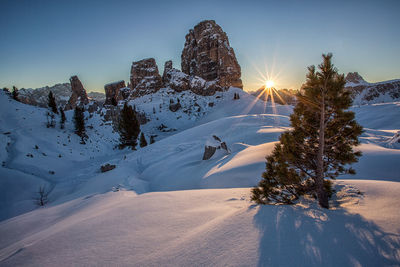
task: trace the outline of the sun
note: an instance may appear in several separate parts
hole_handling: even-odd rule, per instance
[[[267,88],[272,88],[274,86],[274,82],[271,80],[269,80],[265,82],[266,89]]]

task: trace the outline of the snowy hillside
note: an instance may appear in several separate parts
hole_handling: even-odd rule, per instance
[[[78,265],[168,266],[361,266],[400,265],[400,216],[398,209],[400,182],[400,149],[392,140],[400,129],[400,103],[392,103],[354,107],[357,119],[365,128],[360,148],[364,154],[356,165],[357,176],[342,177],[336,184],[337,198],[331,200],[334,210],[320,209],[313,200],[304,199],[294,206],[257,206],[250,202],[250,187],[257,184],[265,167],[265,155],[271,152],[280,134],[289,128],[290,106],[271,105],[254,97],[239,89],[233,88],[226,92],[219,92],[213,96],[200,96],[187,92],[172,94],[167,88],[131,101],[138,111],[146,112],[151,120],[141,128],[147,136],[157,135],[157,142],[136,151],[115,149],[119,137],[108,122],[104,122],[98,113],[86,114],[89,138],[86,145],[79,144],[79,137],[73,133],[72,112],[67,112],[66,130],[46,128],[45,109],[25,105],[11,100],[1,91],[0,98],[1,167],[0,232],[0,266],[28,265],[33,266]],[[226,142],[230,153],[220,150],[208,160],[202,160],[205,145],[209,143],[213,135]],[[51,189],[49,205],[41,208],[36,207],[32,200],[41,184]],[[100,173],[100,166],[106,163],[116,164],[116,169],[104,173]],[[174,105],[179,102],[181,106],[176,112],[170,111],[171,98]],[[240,93],[240,100],[233,100],[234,93]],[[292,257],[286,256],[289,249]]]
[[[374,83],[370,83],[364,80],[363,77],[356,72],[349,72],[346,77],[346,89],[352,93],[353,101],[355,105],[373,104],[380,103],[386,103],[396,101],[400,101],[400,79],[378,82]]]

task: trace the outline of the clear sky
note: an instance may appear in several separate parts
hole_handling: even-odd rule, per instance
[[[77,74],[88,91],[102,91],[105,83],[120,80],[128,81],[131,62],[149,57],[155,57],[161,73],[165,60],[173,59],[174,67],[180,68],[180,57],[187,31],[203,19],[214,19],[228,35],[242,69],[242,77],[246,91],[256,89],[262,85],[262,77],[271,76],[278,88],[299,88],[304,81],[307,66],[320,63],[322,52],[333,52],[334,62],[340,72],[358,71],[367,81],[373,82],[400,78],[400,0],[362,1],[289,1],[216,0],[156,1],[113,1],[9,0],[0,0],[0,87],[15,85],[20,88],[35,88],[67,81],[71,75]]]

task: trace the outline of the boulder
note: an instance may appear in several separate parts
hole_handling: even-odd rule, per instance
[[[169,108],[170,111],[174,112],[178,111],[181,107],[181,105],[178,101],[178,103],[170,103]]]
[[[125,84],[125,82],[123,80],[115,82],[106,84],[104,87],[106,98],[104,105],[116,105],[119,101],[123,99],[122,94],[120,94],[120,91],[121,89],[126,87]]]
[[[159,73],[157,65],[154,58],[148,58],[132,63],[130,79],[130,85],[132,90],[131,97],[136,97],[157,92],[162,86],[162,79]]]
[[[207,160],[211,158],[218,150],[223,152],[226,154],[230,154],[230,151],[226,143],[221,140],[218,136],[214,135],[207,141],[203,155],[203,160]]]
[[[211,158],[215,153],[216,149],[216,147],[212,146],[207,146],[206,144],[205,149],[202,160],[207,160]]]
[[[67,110],[75,109],[76,106],[85,105],[89,103],[89,102],[86,91],[78,77],[75,75],[70,78],[71,90],[72,88],[72,93],[67,104],[66,105],[64,109]]]
[[[112,170],[116,168],[116,165],[110,164],[107,163],[107,164],[101,166],[101,168],[100,168],[102,173]]]
[[[183,72],[191,76],[198,76],[208,81],[215,81],[217,85],[223,88],[227,88],[231,86],[243,88],[241,77],[241,68],[237,61],[234,51],[230,46],[228,38],[226,34],[218,24],[216,24],[214,20],[205,20],[196,25],[186,36],[185,44],[181,56],[181,68]]]

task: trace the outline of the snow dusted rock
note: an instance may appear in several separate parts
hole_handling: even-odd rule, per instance
[[[172,61],[167,61],[165,64],[163,77],[163,81],[164,87],[168,87],[178,92],[187,91],[185,90],[190,90],[191,86],[190,80],[190,76],[172,67]]]
[[[101,166],[101,172],[104,172],[102,173],[115,169],[116,167],[116,165],[110,164],[107,163],[107,164]]]
[[[364,80],[357,72],[352,72],[354,73],[349,73],[346,77],[346,89],[352,93],[353,102],[357,105],[379,103],[396,101],[400,101],[400,80],[394,80],[386,81],[375,83],[369,83]]]
[[[132,90],[131,95],[132,97],[136,97],[157,92],[162,86],[162,79],[159,73],[157,65],[154,58],[148,58],[132,63],[130,79],[130,85]]]
[[[65,110],[69,110],[74,109],[78,105],[85,105],[89,102],[86,91],[83,86],[81,82],[77,76],[73,76],[70,78],[71,90],[72,88],[72,93],[68,102],[66,106],[65,105]]]
[[[200,77],[199,76],[189,75],[179,70],[172,67],[172,61],[167,61],[164,68],[163,81],[164,87],[168,87],[178,92],[190,90],[196,94],[206,96],[214,95],[216,91],[220,91],[222,88],[217,85],[215,81],[207,81]]]
[[[396,148],[399,149],[400,147],[400,131],[398,131],[388,142],[388,147],[392,148]]]
[[[106,84],[104,87],[105,92],[106,96],[105,105],[116,105],[118,102],[119,101],[123,99],[121,92],[120,94],[120,89],[126,87],[125,84],[125,82],[123,80],[115,82]]]
[[[19,90],[19,98],[21,102],[26,104],[43,107],[48,107],[48,95],[51,90],[55,98],[57,104],[61,106],[65,106],[72,92],[70,83],[63,83],[61,84],[57,84],[53,86],[47,86],[40,88],[33,89],[31,88],[27,89],[23,88]]]
[[[178,111],[181,107],[181,105],[178,101],[178,103],[172,103],[169,105],[169,109],[170,111],[174,112]]]
[[[346,79],[345,77],[347,83],[359,84],[363,84],[367,83],[363,78],[358,72],[350,72],[346,75]]]
[[[93,113],[97,111],[98,111],[99,107],[99,102],[95,101],[90,101],[89,105],[87,110],[88,110],[89,113]]]
[[[227,154],[230,154],[230,151],[225,142],[222,142],[220,138],[218,136],[214,135],[211,137],[213,138],[208,140],[205,146],[205,150],[203,156],[203,160],[207,160],[211,158],[215,153],[218,150],[222,151]]]
[[[216,147],[212,146],[207,146],[206,144],[205,149],[203,156],[203,160],[207,160],[211,158],[214,154],[216,150]]]
[[[219,25],[212,20],[205,20],[196,25],[186,36],[186,40],[181,57],[181,67],[183,72],[192,76],[198,76],[208,81],[216,81],[216,85],[226,88],[230,86],[241,88],[243,87],[241,79],[241,68],[237,61],[234,51],[230,46],[228,38],[226,34]]]
[[[167,81],[168,83],[167,78],[167,73],[173,68],[173,64],[172,60],[169,60],[165,62],[164,66],[164,70],[162,80],[164,85]]]

